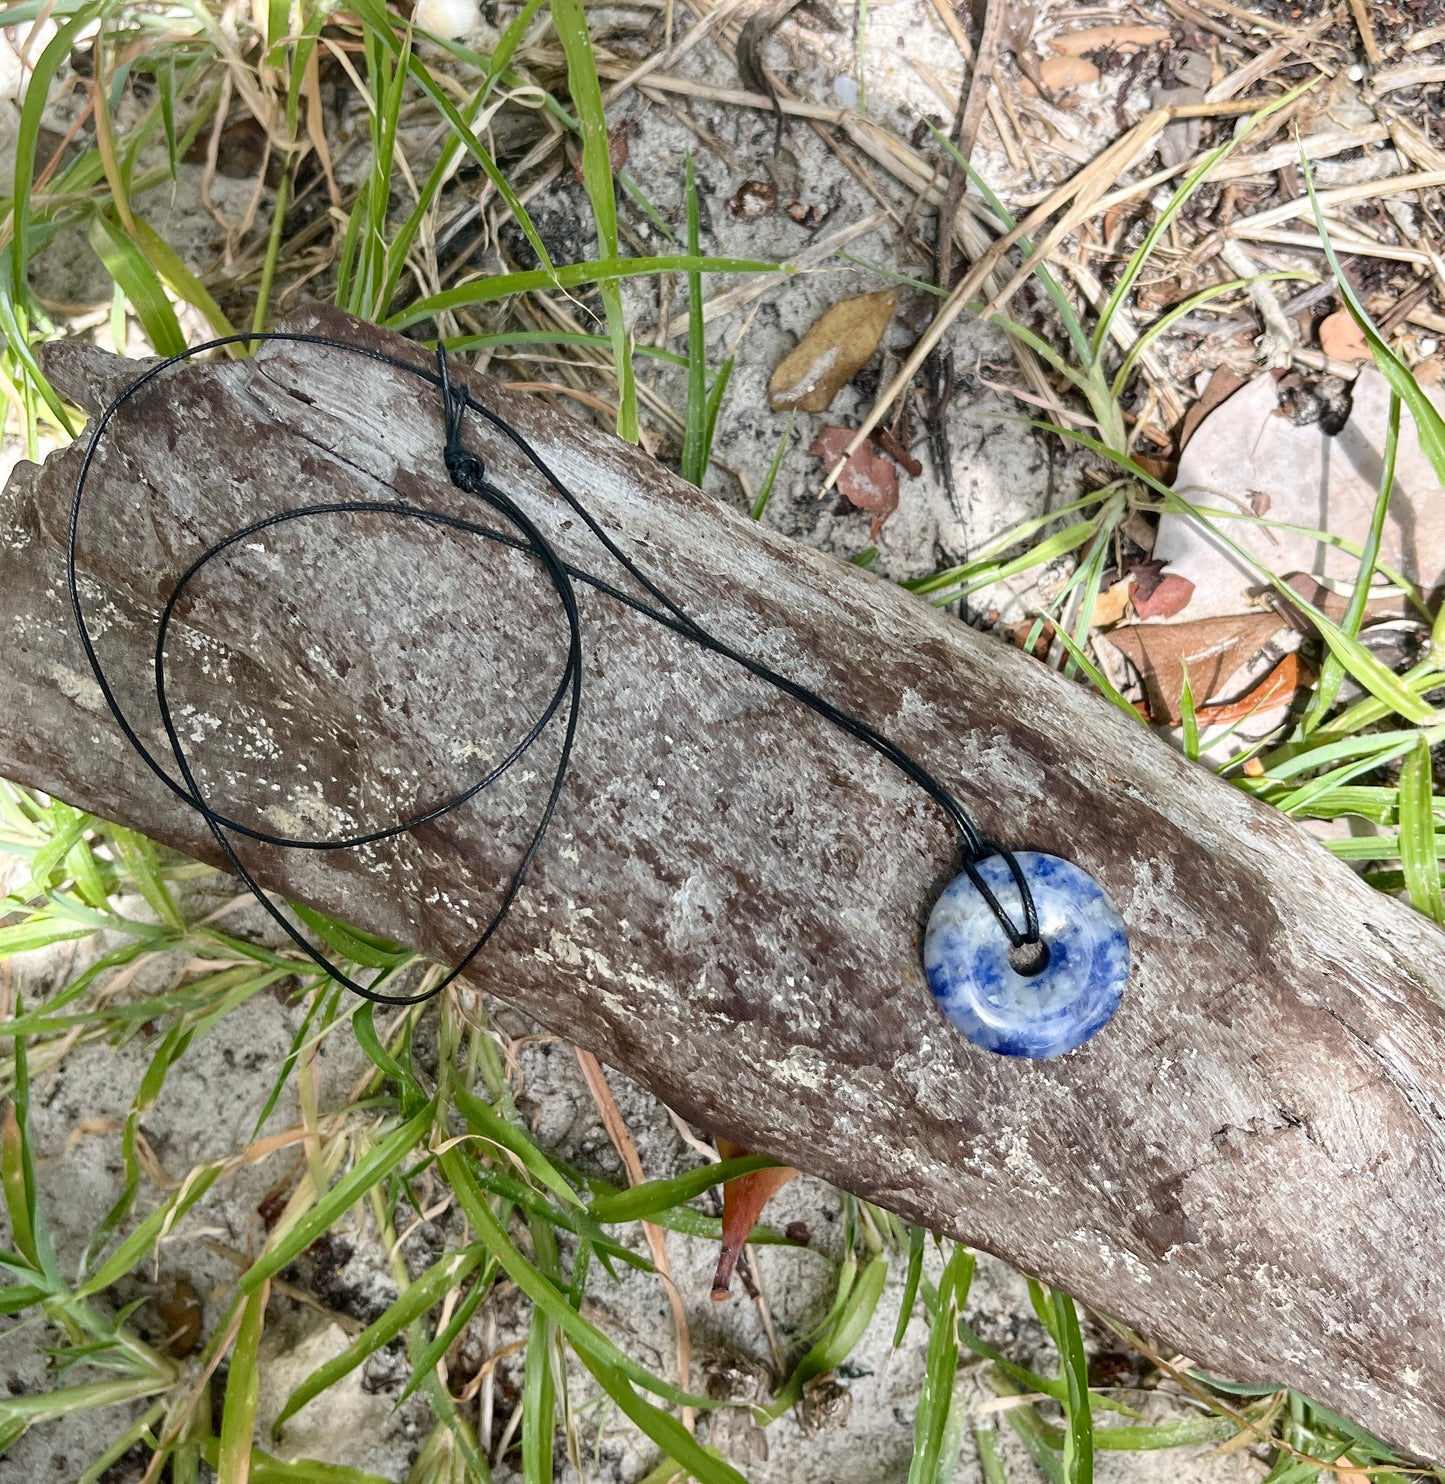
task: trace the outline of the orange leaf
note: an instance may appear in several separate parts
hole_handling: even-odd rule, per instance
[[[714,1301],[723,1302],[729,1297],[731,1278],[738,1259],[749,1236],[770,1199],[799,1173],[794,1167],[781,1166],[757,1171],[726,1182],[723,1187],[722,1246],[711,1295]],[[719,1151],[725,1159],[741,1157],[750,1151],[720,1136],[716,1141]]]

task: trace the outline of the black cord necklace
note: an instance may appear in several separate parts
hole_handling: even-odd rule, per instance
[[[451,381],[444,349],[438,348],[436,373],[380,351],[316,334],[276,332],[214,339],[154,364],[124,387],[95,421],[74,485],[67,540],[67,579],[79,639],[105,702],[132,748],[166,788],[199,814],[236,873],[286,935],[333,980],[368,1000],[391,1005],[417,1004],[436,995],[472,963],[505,918],[547,833],[567,778],[581,705],[582,631],[574,583],[581,582],[773,686],[888,760],[935,801],[961,836],[962,869],[933,912],[925,945],[925,963],[931,987],[949,1018],[977,1043],[1017,1055],[1056,1054],[990,1042],[957,1006],[957,976],[941,984],[935,938],[949,936],[948,958],[956,957],[958,908],[967,922],[972,979],[981,993],[1001,970],[1010,994],[1031,987],[1035,1012],[1069,957],[1067,924],[1042,923],[1036,895],[1047,884],[1050,903],[1059,893],[1030,864],[1054,861],[1091,886],[1117,925],[1117,918],[1092,880],[1067,862],[1030,852],[1021,856],[984,837],[956,797],[908,752],[866,722],[709,633],[637,567],[525,439],[505,420]],[[513,748],[486,773],[438,804],[385,828],[330,838],[305,838],[269,832],[225,815],[208,803],[190,765],[174,719],[166,679],[166,642],[177,606],[193,581],[215,560],[249,538],[291,522],[341,514],[417,521],[492,541],[530,557],[544,571],[566,623],[567,645],[560,678],[546,703]],[[174,774],[148,747],[122,708],[94,646],[80,594],[77,548],[86,485],[102,441],[120,411],[141,389],[177,364],[227,345],[285,341],[360,355],[430,384],[441,396],[445,433],[442,458],[452,484],[506,523],[503,530],[406,502],[357,500],[304,504],[254,521],[205,547],[176,581],[156,623],[153,692],[174,762]],[[407,833],[461,807],[512,768],[556,720],[562,729],[560,755],[543,809],[493,916],[459,962],[423,994],[389,995],[359,982],[331,962],[273,902],[240,858],[235,836],[279,848],[323,851],[356,849]],[[462,434],[468,412],[481,419],[514,444],[611,557],[652,600],[638,599],[602,577],[564,561],[528,514],[488,477],[482,458],[466,446]],[[1087,1034],[1093,1035],[1119,1001],[1120,979],[1107,1012]],[[977,930],[982,923],[991,942],[985,948]],[[949,923],[939,918],[952,901]],[[1119,979],[1117,962],[1107,979]]]

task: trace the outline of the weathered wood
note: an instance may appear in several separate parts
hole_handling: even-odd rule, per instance
[[[871,719],[953,785],[987,832],[1075,859],[1103,882],[1129,925],[1136,967],[1123,1010],[1099,1038],[1057,1063],[1008,1062],[965,1045],[934,1011],[919,969],[921,922],[955,864],[949,830],[919,790],[802,708],[595,593],[584,592],[584,708],[576,764],[554,828],[514,912],[477,969],[478,981],[638,1078],[699,1123],[1003,1256],[1235,1377],[1286,1381],[1420,1454],[1445,1457],[1445,1171],[1441,1135],[1445,1076],[1444,935],[1398,903],[1373,893],[1290,822],[1187,763],[1082,688],[969,631],[887,584],[761,530],[686,486],[638,451],[477,376],[471,385],[526,435],[651,574],[715,631]],[[561,629],[535,570],[522,558],[410,523],[355,518],[284,527],[200,580],[172,649],[172,684],[188,747],[213,800],[305,831],[389,818],[456,785],[518,731],[558,674]],[[173,578],[202,545],[262,512],[313,499],[392,496],[467,512],[442,470],[438,399],[418,381],[339,353],[272,344],[250,362],[179,367],[137,400],[98,467],[82,544],[87,590],[125,699],[149,726],[151,614]],[[6,491],[0,771],[209,857],[203,826],[136,763],[102,707],[73,635],[61,578],[63,528],[77,451],[19,470]],[[553,742],[513,778],[417,837],[355,855],[248,852],[268,884],[448,959],[485,917],[543,798]],[[501,438],[474,425],[467,436],[573,560],[605,571],[605,557]],[[57,383],[91,403],[135,368],[63,346],[48,361]],[[319,309],[293,325],[423,353]]]

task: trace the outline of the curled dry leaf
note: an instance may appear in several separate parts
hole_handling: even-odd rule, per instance
[[[873,513],[869,540],[876,540],[883,524],[898,506],[898,474],[896,466],[887,458],[877,453],[871,443],[865,443],[845,466],[837,482],[837,490],[855,507]],[[853,436],[850,429],[830,425],[822,429],[809,448],[808,453],[823,460],[824,470],[830,470],[842,456]]]
[[[1126,578],[1117,582],[1099,594],[1095,601],[1092,622],[1094,627],[1108,627],[1119,622],[1128,611],[1131,598],[1131,589],[1136,585]]]
[[[773,410],[826,411],[841,387],[873,356],[895,311],[898,295],[896,288],[850,297],[831,307],[816,321],[796,347],[779,363],[768,386]]]
[[[156,1301],[156,1311],[166,1328],[166,1335],[163,1342],[172,1358],[182,1359],[193,1353],[199,1344],[202,1324],[202,1307],[199,1295],[189,1280],[184,1275],[176,1277],[169,1296]]]
[[[1197,707],[1209,701],[1284,625],[1278,615],[1255,613],[1166,624],[1136,624],[1114,628],[1106,639],[1125,656],[1141,675],[1151,720],[1178,725],[1185,663],[1189,670],[1191,689]]]
[[[729,1295],[732,1274],[746,1241],[766,1205],[773,1195],[797,1175],[798,1171],[791,1167],[779,1166],[754,1172],[724,1183],[723,1190],[722,1246],[711,1294],[714,1301],[725,1301]],[[750,1151],[720,1136],[716,1141],[720,1153],[726,1158],[741,1157]]]
[[[1340,309],[1326,317],[1318,326],[1318,336],[1321,349],[1325,355],[1335,360],[1349,362],[1371,360],[1371,352],[1363,332],[1348,309]]]
[[[1289,652],[1264,679],[1237,700],[1200,707],[1197,714],[1200,725],[1227,725],[1290,703],[1301,688],[1312,681],[1312,674],[1297,652]]]
[[[1087,85],[1100,79],[1099,69],[1083,56],[1069,55],[1060,55],[1045,59],[1039,66],[1040,78],[1050,92],[1056,93]]]
[[[1173,617],[1184,609],[1193,597],[1194,584],[1185,578],[1173,573],[1163,575],[1145,598],[1138,582],[1131,584],[1131,599],[1137,615],[1142,619]]]

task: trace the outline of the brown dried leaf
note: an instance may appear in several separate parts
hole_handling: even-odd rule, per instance
[[[1129,609],[1131,598],[1131,589],[1135,584],[1126,579],[1117,582],[1099,594],[1095,601],[1092,620],[1093,627],[1108,627],[1119,622]]]
[[[1205,417],[1221,405],[1248,383],[1246,378],[1239,375],[1227,366],[1221,365],[1215,369],[1198,400],[1190,406],[1180,427],[1178,445],[1181,453]]]
[[[202,1307],[199,1295],[189,1280],[183,1275],[175,1278],[170,1295],[156,1301],[156,1310],[167,1331],[163,1342],[172,1358],[182,1359],[193,1353],[200,1342],[202,1323]]]
[[[1045,59],[1039,66],[1039,77],[1050,92],[1058,93],[1099,81],[1100,74],[1098,68],[1082,56],[1065,54]]]
[[[890,289],[847,298],[826,311],[776,369],[768,386],[773,410],[826,411],[839,390],[874,355],[897,306],[898,290]]]
[[[1176,574],[1164,574],[1153,588],[1148,598],[1142,596],[1137,582],[1132,585],[1131,598],[1136,612],[1141,619],[1159,619],[1173,617],[1184,609],[1192,598],[1195,588],[1192,582]]]
[[[1202,705],[1219,692],[1225,682],[1283,627],[1279,616],[1260,613],[1188,621],[1172,624],[1137,624],[1113,628],[1107,639],[1134,665],[1143,682],[1151,717],[1158,722],[1179,723],[1184,663],[1188,663],[1191,687],[1197,705]]]
[[[1318,326],[1318,336],[1321,349],[1327,357],[1344,362],[1371,360],[1371,352],[1363,332],[1347,308],[1328,315]]]
[[[1285,583],[1306,602],[1323,612],[1326,618],[1335,623],[1342,621],[1348,609],[1348,598],[1328,587],[1311,574],[1295,572],[1285,576]],[[1404,595],[1395,589],[1390,589],[1366,602],[1364,621],[1368,623],[1405,616],[1410,610]],[[1284,618],[1301,632],[1319,638],[1318,631],[1311,615],[1285,600],[1276,605]]]
[[[723,1187],[722,1246],[711,1294],[714,1301],[725,1301],[729,1295],[732,1273],[749,1235],[771,1197],[799,1173],[793,1167],[779,1166],[754,1172],[726,1182]],[[720,1153],[726,1158],[740,1157],[750,1151],[720,1136],[716,1141]]]
[[[869,540],[876,540],[883,524],[898,506],[898,474],[896,466],[888,459],[878,454],[870,443],[865,443],[844,467],[837,481],[837,489],[853,506],[873,513]],[[830,469],[843,455],[853,435],[850,429],[829,425],[821,430],[809,448],[809,454],[822,459],[825,469]]]
[[[1264,679],[1235,701],[1201,707],[1196,711],[1201,725],[1227,725],[1292,702],[1299,689],[1312,681],[1312,675],[1297,652],[1289,652]]]

